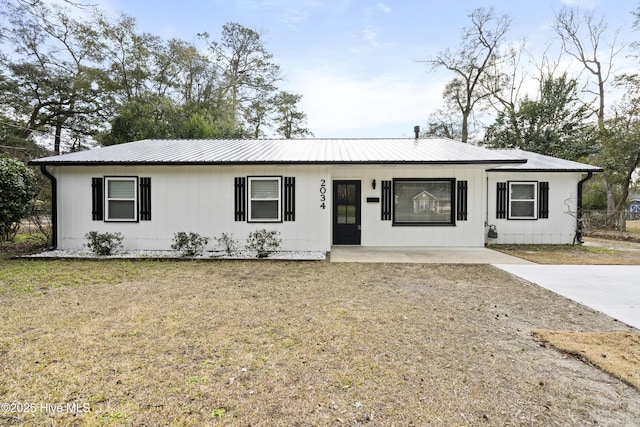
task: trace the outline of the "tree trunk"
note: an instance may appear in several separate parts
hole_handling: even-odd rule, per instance
[[[616,205],[615,201],[613,185],[609,183],[606,184],[607,190],[607,214],[613,214],[615,211]]]
[[[468,122],[469,114],[471,114],[467,111],[463,111],[462,114],[462,123],[461,138],[461,142],[465,142],[464,143],[468,142]]]
[[[55,129],[54,146],[54,154],[59,155],[60,153],[61,140],[62,122],[58,121],[57,120]]]
[[[615,208],[615,212],[622,212],[625,207],[629,193],[629,189],[633,179],[633,175],[637,167],[640,163],[640,155],[635,158],[634,167],[630,167],[625,176],[624,181],[622,185],[622,192],[619,200]]]

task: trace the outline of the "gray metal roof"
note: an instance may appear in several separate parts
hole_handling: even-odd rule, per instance
[[[496,172],[520,171],[522,172],[529,171],[566,172],[603,172],[602,168],[586,164],[554,157],[548,156],[519,149],[490,149],[493,151],[507,155],[512,155],[519,158],[523,158],[528,161],[523,164],[498,166],[489,170]]]
[[[497,165],[490,170],[496,172],[525,171],[602,172],[601,168],[581,163],[543,155],[518,149],[489,149],[448,139],[436,138],[418,139],[402,138],[398,139],[288,139],[162,140],[145,140],[38,159],[29,163],[37,165],[135,165],[262,164],[488,164]]]
[[[33,160],[30,164],[41,165],[88,165],[109,164],[152,165],[161,164],[182,165],[213,164],[430,164],[508,164],[514,166],[527,160],[517,153],[492,150],[448,139],[403,139],[310,139],[288,140],[284,139],[212,140],[144,140]]]

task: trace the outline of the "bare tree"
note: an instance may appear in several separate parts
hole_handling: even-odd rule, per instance
[[[430,114],[427,120],[427,128],[421,135],[431,137],[439,137],[453,139],[461,139],[461,125],[459,121],[454,118],[456,112],[450,110],[446,105],[443,107]]]
[[[560,38],[564,52],[579,62],[588,73],[595,77],[597,86],[595,90],[586,88],[586,92],[596,95],[598,104],[597,115],[599,128],[601,136],[600,141],[601,145],[606,145],[605,120],[605,105],[606,84],[612,74],[614,58],[625,47],[617,42],[619,30],[614,31],[610,43],[606,47],[606,38],[609,34],[608,26],[603,17],[597,19],[592,12],[585,12],[581,13],[574,9],[563,8],[555,17],[553,28]],[[607,209],[611,214],[615,209],[616,203],[612,184],[607,182]]]
[[[555,17],[553,28],[561,39],[563,50],[581,64],[587,72],[596,78],[597,90],[587,90],[598,97],[598,107],[597,114],[599,126],[603,126],[605,118],[605,86],[612,73],[614,57],[625,47],[617,43],[619,30],[614,31],[613,38],[608,46],[603,46],[607,34],[608,26],[603,17],[597,20],[592,12],[580,13],[573,9],[563,8]]]
[[[523,55],[525,54],[525,41],[523,40],[516,46],[508,46],[500,53],[501,61],[499,62],[493,61],[486,71],[486,78],[481,81],[484,86],[486,91],[492,95],[488,100],[492,107],[499,112],[505,109],[513,110],[515,108],[517,101],[520,97],[520,93],[526,80],[527,74],[522,64]]]
[[[469,120],[474,108],[479,103],[493,95],[492,91],[486,89],[493,85],[482,83],[484,79],[489,77],[488,70],[495,65],[499,58],[499,47],[509,29],[511,21],[507,15],[496,16],[493,8],[488,9],[478,8],[469,15],[471,25],[463,29],[462,38],[458,48],[452,49],[448,48],[441,52],[433,58],[420,62],[426,62],[432,71],[443,68],[453,72],[455,76],[446,86],[443,96],[448,103],[455,105],[462,115],[461,140],[467,143],[469,135]]]
[[[516,46],[508,46],[501,52],[501,61],[497,62],[493,61],[487,72],[487,76],[481,81],[485,88],[486,92],[492,94],[487,100],[488,104],[495,110],[500,118],[510,122],[519,135],[517,113],[518,104],[522,98],[521,92],[529,75],[522,64],[525,51],[525,40],[523,40]],[[488,140],[490,133],[485,133],[485,143],[492,145],[492,141]]]

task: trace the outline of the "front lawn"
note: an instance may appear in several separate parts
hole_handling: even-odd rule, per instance
[[[598,369],[541,344],[532,330],[553,330],[638,332],[580,305],[487,265],[358,264],[354,263],[254,261],[228,262],[0,260],[0,425],[220,425],[245,426],[346,425],[638,425],[640,421],[640,392]]]

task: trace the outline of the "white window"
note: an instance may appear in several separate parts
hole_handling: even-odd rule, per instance
[[[249,216],[248,220],[251,222],[281,222],[281,202],[282,198],[281,189],[281,177],[248,177],[249,183]]]
[[[537,182],[509,182],[509,219],[537,219]]]
[[[106,216],[105,221],[137,221],[137,178],[133,177],[105,177],[105,185],[106,189],[105,194]]]

